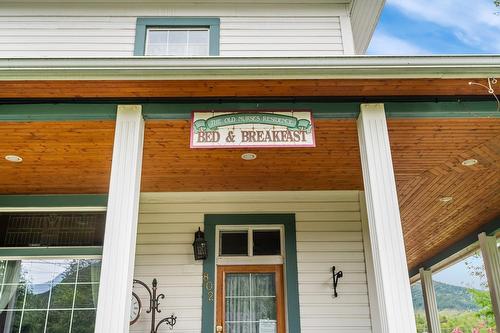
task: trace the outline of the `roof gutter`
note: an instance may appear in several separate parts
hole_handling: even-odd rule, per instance
[[[204,57],[188,58],[154,57],[117,57],[95,58],[0,58],[0,80],[155,80],[212,79],[370,79],[439,78],[477,78],[500,77],[500,55],[475,55],[473,56],[343,56],[321,57]]]

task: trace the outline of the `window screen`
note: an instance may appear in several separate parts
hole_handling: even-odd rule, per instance
[[[25,247],[48,246],[101,246],[103,242],[105,221],[105,213],[77,213],[59,212],[55,213],[10,213],[0,214],[0,247]]]

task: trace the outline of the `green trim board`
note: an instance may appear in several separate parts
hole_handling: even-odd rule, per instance
[[[146,120],[162,120],[191,119],[191,111],[203,111],[212,110],[216,111],[277,110],[292,110],[296,109],[311,110],[315,119],[356,119],[360,109],[360,102],[273,102],[269,101],[263,102],[222,102],[184,103],[174,102],[152,103],[132,102],[128,101],[122,103],[116,101],[100,104],[80,102],[70,103],[30,104],[0,104],[0,121],[47,121],[112,120],[116,118],[117,104],[141,104],[143,108],[143,115]],[[496,111],[496,102],[470,101],[468,102],[385,102],[385,109],[388,118],[500,118],[500,112]]]
[[[74,207],[107,207],[107,202],[108,196],[99,194],[88,194],[78,195],[73,195],[0,195],[0,208],[7,207],[11,208],[34,207],[49,207],[53,208]]]
[[[40,257],[45,256],[49,257],[60,256],[98,256],[102,255],[102,246],[92,246],[90,247],[50,247],[14,248],[0,248],[0,257],[20,257],[24,256],[29,257]]]
[[[173,27],[177,28],[182,27],[186,28],[205,27],[209,29],[209,56],[218,56],[220,51],[220,18],[189,17],[137,17],[135,41],[134,56],[144,56],[145,52],[146,36],[148,27]]]
[[[215,287],[215,259],[216,225],[264,225],[269,224],[284,225],[285,239],[285,249],[286,253],[285,262],[285,287],[287,312],[287,333],[300,333],[300,316],[297,261],[295,214],[206,214],[204,220],[204,226],[205,238],[208,243],[208,257],[203,263],[203,272],[208,274],[208,279]],[[202,294],[202,333],[214,333],[215,302],[209,300],[207,288],[204,287]]]
[[[421,268],[428,269],[462,250],[471,245],[478,242],[478,235],[484,231],[487,235],[493,235],[500,230],[500,216],[499,216],[462,239],[459,240],[447,248],[431,258],[426,261],[419,266],[409,271],[409,277],[411,278],[419,274],[419,269]]]

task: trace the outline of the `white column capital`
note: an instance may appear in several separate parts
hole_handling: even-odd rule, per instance
[[[365,114],[368,112],[380,111],[385,112],[385,108],[383,103],[365,103],[360,105],[361,114]]]
[[[496,322],[496,327],[500,328],[500,255],[497,244],[497,238],[494,236],[487,236],[483,231],[478,237],[481,251],[488,281],[489,290]]]
[[[434,286],[433,285],[432,274],[432,270],[426,270],[421,267],[419,271],[424,303],[424,305],[428,330],[431,333],[441,333],[440,323],[439,318],[439,314]]]
[[[124,114],[133,114],[137,113],[142,114],[142,105],[118,105],[117,108],[117,112]]]

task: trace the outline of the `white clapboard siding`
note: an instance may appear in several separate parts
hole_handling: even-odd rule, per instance
[[[346,6],[336,4],[327,4],[323,1],[317,0],[306,3],[285,3],[278,1],[248,4],[237,2],[220,3],[207,1],[195,5],[182,2],[156,3],[146,3],[140,6],[132,2],[90,4],[47,4],[43,6],[35,3],[0,3],[0,57],[67,57],[132,56],[134,51],[136,21],[137,17],[219,17],[221,21],[220,32],[220,56],[320,56],[345,54],[340,17],[347,14]]]
[[[296,213],[299,296],[302,333],[323,332],[334,333],[338,332],[363,333],[371,332],[370,315],[360,216],[359,191],[313,191],[308,192],[230,192],[192,193],[143,193],[141,197],[136,257],[135,277],[149,283],[155,276],[159,281],[159,292],[165,293],[166,297],[161,303],[162,314],[167,315],[174,313],[179,319],[172,333],[200,333],[201,326],[202,263],[194,261],[192,251],[194,232],[203,225],[204,213]],[[345,273],[338,286],[339,298],[333,299],[331,267],[334,265]],[[148,332],[149,318],[144,312],[140,321],[131,327],[131,332]],[[136,288],[142,297],[147,296],[140,289]]]

